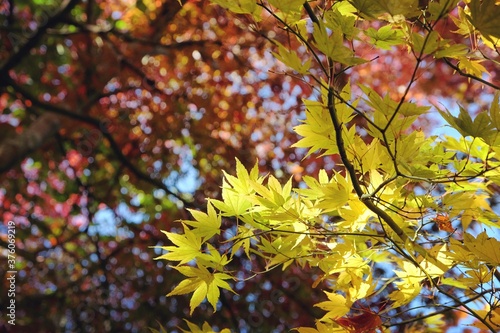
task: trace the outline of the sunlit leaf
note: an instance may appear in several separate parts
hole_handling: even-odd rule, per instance
[[[468,17],[470,21],[482,34],[486,36],[490,36],[496,38],[500,38],[500,23],[498,19],[500,15],[500,4],[498,4],[496,0],[471,0],[468,5],[470,9],[470,16]]]
[[[327,301],[321,302],[315,305],[323,310],[328,312],[320,319],[321,321],[334,320],[343,316],[348,313],[350,309],[347,305],[346,299],[342,296],[338,294],[328,292],[324,291],[329,300]]]
[[[195,267],[187,266],[175,266],[173,267],[188,278],[184,280],[171,291],[167,296],[180,295],[193,292],[190,302],[191,314],[198,305],[206,298],[215,310],[217,309],[217,302],[220,296],[220,292],[219,287],[233,292],[232,288],[225,280],[233,278],[226,273],[212,273],[202,266]]]
[[[475,238],[466,232],[464,235],[464,242],[467,248],[475,255],[478,260],[484,261],[493,265],[498,266],[500,265],[500,251],[497,250],[500,249],[500,241],[492,237],[489,237],[485,230]]]
[[[183,223],[193,227],[192,231],[199,237],[207,239],[217,234],[220,234],[221,218],[216,212],[212,204],[209,202],[207,206],[207,214],[199,211],[193,210],[189,210],[191,214],[192,214],[196,221],[182,220]]]
[[[174,245],[175,246],[163,246],[159,248],[168,251],[167,253],[155,258],[157,260],[162,259],[174,261],[179,261],[179,264],[183,264],[188,262],[194,259],[200,255],[201,241],[201,237],[197,235],[192,231],[186,227],[184,229],[184,234],[179,234],[163,231],[163,232]]]
[[[371,38],[371,43],[380,48],[388,50],[393,46],[399,45],[404,42],[403,37],[403,32],[399,29],[395,29],[390,25],[386,25],[376,30],[374,28],[370,28],[364,33]]]

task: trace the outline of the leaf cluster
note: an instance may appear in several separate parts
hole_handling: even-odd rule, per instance
[[[273,55],[289,67],[289,72],[313,83],[316,98],[303,100],[305,119],[293,129],[302,137],[293,147],[308,149],[307,156],[320,150],[321,156],[338,157],[337,170],[321,170],[317,176],[308,175],[294,188],[291,178],[282,185],[274,176],[260,177],[257,164],[248,172],[237,159],[236,176],[225,173],[222,189],[222,200],[209,200],[209,215],[194,218],[201,224],[223,217],[233,217],[232,233],[214,246],[202,249],[200,226],[191,222],[192,229],[184,228],[184,235],[167,235],[175,244],[163,258],[180,262],[176,269],[189,277],[170,293],[194,291],[192,304],[199,304],[202,292],[186,286],[202,278],[189,275],[194,270],[215,269],[229,280],[230,272],[224,271],[224,264],[239,256],[258,256],[266,260],[265,271],[298,267],[306,271],[316,269],[320,272],[312,287],[322,286],[326,299],[314,305],[326,313],[316,320],[316,328],[297,327],[298,332],[390,331],[392,327],[424,327],[429,331],[440,331],[446,324],[441,314],[460,308],[474,319],[474,323],[493,332],[499,328],[495,312],[498,307],[499,262],[496,249],[500,244],[494,236],[500,218],[490,204],[493,195],[491,188],[498,185],[498,119],[499,102],[496,94],[487,112],[479,113],[473,121],[469,111],[460,105],[458,118],[443,110],[438,112],[461,136],[431,136],[413,126],[430,112],[432,105],[422,105],[408,98],[426,62],[443,62],[469,78],[483,82],[481,75],[488,70],[478,64],[488,59],[471,52],[465,38],[488,41],[486,46],[495,48],[496,26],[488,16],[499,8],[494,1],[467,1],[466,6],[458,6],[457,1],[432,1],[421,8],[418,1],[354,1],[336,1],[330,6],[313,8],[309,3],[303,4],[302,15],[297,15],[298,3],[273,1],[255,3],[308,52],[304,55],[293,48],[279,42]],[[405,49],[413,58],[412,74],[399,94],[381,93],[372,87],[348,79],[351,71],[371,61],[377,55],[398,48]],[[456,32],[444,32],[436,28],[440,22],[449,18],[455,10],[459,14],[451,19],[460,27]],[[398,320],[398,314],[415,312],[421,303],[427,304],[425,311],[419,313],[422,319]],[[236,12],[260,19],[253,8],[241,2]],[[383,279],[375,279],[376,268],[390,266]],[[372,54],[362,53],[360,45],[370,47]],[[448,33],[459,35],[464,38],[443,38]],[[214,295],[208,295],[208,300],[216,309]],[[219,262],[204,258],[214,253]],[[430,303],[423,300],[430,295],[435,295]]]

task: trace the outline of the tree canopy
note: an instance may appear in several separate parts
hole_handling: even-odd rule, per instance
[[[451,328],[495,332],[500,329],[500,243],[498,202],[500,137],[499,71],[500,6],[495,0],[442,1],[350,0],[337,1],[223,0],[201,1],[165,0],[109,1],[89,0],[41,1],[9,0],[0,5],[0,102],[2,106],[0,144],[0,207],[4,224],[0,244],[7,254],[9,239],[4,231],[15,221],[16,318],[16,326],[9,325],[4,315],[0,320],[2,329],[47,332],[163,331],[174,332],[285,332],[443,332]],[[2,294],[1,308],[8,306]]]

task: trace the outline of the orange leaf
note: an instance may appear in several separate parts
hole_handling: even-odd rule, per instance
[[[453,232],[454,230],[448,215],[446,214],[439,214],[433,219],[437,224],[439,229],[445,231],[449,232]]]

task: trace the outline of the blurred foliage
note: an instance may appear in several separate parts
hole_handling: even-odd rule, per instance
[[[305,158],[307,150],[288,148],[297,138],[291,129],[303,111],[300,99],[315,97],[310,82],[285,74],[286,67],[272,56],[279,46],[294,43],[286,31],[277,28],[271,19],[254,21],[243,15],[233,15],[207,1],[163,0],[97,0],[41,1],[7,0],[0,2],[0,212],[4,226],[0,226],[1,255],[7,254],[6,226],[9,220],[16,222],[16,327],[7,324],[5,315],[0,318],[0,330],[48,332],[137,332],[162,325],[168,330],[187,324],[181,320],[189,314],[189,297],[165,298],[180,279],[164,262],[151,260],[160,253],[150,246],[167,245],[160,229],[179,232],[174,220],[191,218],[186,209],[206,209],[205,197],[219,198],[221,194],[222,170],[234,169],[236,156],[248,167],[259,158],[260,173],[272,172],[279,179],[300,181],[302,173],[315,174],[320,168],[333,169],[340,161],[337,157]],[[190,320],[201,328],[205,321],[222,328],[229,324],[234,330],[271,332],[312,325],[320,310],[311,306],[322,296],[319,290],[308,288],[317,277],[317,272],[293,268],[283,272],[277,270],[233,285],[239,296],[223,292],[219,310],[214,316],[204,303]],[[441,63],[426,63],[427,73],[418,79],[408,98],[440,104],[459,98],[479,109],[488,103],[488,94],[481,83],[453,73],[456,69]],[[350,80],[369,85],[378,92],[398,93],[412,74],[411,57],[406,50],[397,50],[348,71]],[[263,271],[266,263],[252,256],[251,260],[240,258],[231,262],[242,281],[247,271]],[[432,128],[433,118],[414,123],[411,128]],[[2,293],[6,284],[6,267],[0,267]],[[235,221],[223,218],[222,227],[230,230]],[[496,80],[498,70],[482,63]],[[8,299],[1,295],[0,308],[5,309]],[[444,76],[449,84],[438,84]]]

